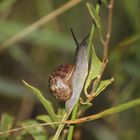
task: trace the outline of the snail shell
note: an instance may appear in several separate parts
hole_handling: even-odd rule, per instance
[[[71,97],[72,93],[72,84],[71,79],[74,69],[74,65],[70,64],[64,64],[57,67],[57,68],[52,71],[49,81],[49,90],[58,100],[62,101],[66,101]]]

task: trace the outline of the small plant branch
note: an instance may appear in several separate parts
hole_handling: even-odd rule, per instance
[[[94,23],[94,19],[93,22],[89,36],[89,38],[87,46],[87,55],[90,62],[91,51],[92,47],[90,46],[92,46],[93,38],[96,28],[96,24]],[[98,0],[96,4],[95,10],[97,14],[98,15],[99,15],[100,7],[100,3],[99,5]],[[92,13],[92,9],[90,5],[87,3],[87,6],[89,13]],[[90,96],[88,92],[86,91],[85,90],[85,95],[87,98],[87,100]]]
[[[79,119],[71,120],[64,121],[60,122],[42,123],[33,125],[29,125],[25,127],[22,127],[13,129],[6,131],[0,132],[0,135],[3,135],[19,131],[31,128],[34,128],[40,126],[58,125],[60,124],[64,125],[62,124],[76,124],[83,123],[91,121],[105,117],[109,115],[110,115],[121,112],[134,107],[140,105],[140,98],[136,99],[132,101],[130,101],[121,105],[119,105],[115,107],[113,107],[109,109],[107,109],[99,113],[85,117]]]
[[[104,71],[107,64],[107,61],[103,62],[101,66],[100,73],[97,77],[94,82],[94,86],[93,89],[90,94],[89,98],[87,98],[86,102],[91,102],[96,96],[96,91],[101,81],[102,76]]]
[[[26,36],[36,30],[41,26],[47,23],[51,20],[55,18],[63,13],[76,5],[82,1],[80,0],[70,0],[70,1],[63,5],[59,8],[55,10],[49,14],[38,20],[24,29],[20,32],[11,37],[11,38],[7,40],[2,44],[1,44],[0,48],[0,52],[4,51],[6,49],[12,45],[20,41]]]
[[[108,53],[109,42],[110,40],[112,28],[112,17],[114,2],[114,0],[110,0],[110,2],[108,6],[109,11],[108,20],[108,24],[107,31],[105,39],[105,42],[103,46],[104,47],[103,54],[103,62],[107,61]]]
[[[60,122],[60,125],[59,125],[57,130],[53,138],[53,140],[57,140],[59,136],[65,125],[66,124],[61,124]],[[67,113],[65,113],[62,120],[63,121],[67,120],[69,116]]]
[[[57,140],[59,136],[65,125],[66,124],[60,124],[53,138],[53,140]],[[72,114],[72,118],[70,119],[75,119],[76,117],[76,116],[78,109],[78,103],[77,103],[73,110]],[[68,136],[69,140],[70,140],[71,137],[73,133],[74,127],[70,126],[68,133]],[[67,120],[69,116],[69,114],[65,113],[62,120],[63,121]]]
[[[112,15],[114,3],[114,0],[110,0],[110,2],[108,6],[109,10],[108,20],[108,24],[107,31],[104,44],[103,45],[103,58],[101,68],[98,76],[94,83],[94,87],[91,93],[89,98],[87,98],[87,102],[91,102],[94,98],[96,96],[96,92],[97,88],[99,85],[100,84],[103,73],[108,62],[108,50],[111,33],[112,27]]]

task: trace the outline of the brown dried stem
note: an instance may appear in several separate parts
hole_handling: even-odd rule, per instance
[[[107,109],[99,113],[85,117],[79,119],[71,120],[64,121],[60,122],[53,122],[47,123],[43,123],[32,125],[27,126],[23,127],[21,127],[13,129],[6,131],[0,132],[0,136],[1,135],[7,134],[19,131],[26,129],[32,128],[40,126],[44,126],[60,124],[73,124],[84,123],[86,122],[95,120],[109,115],[113,115],[112,114],[121,112],[136,106],[140,105],[140,98],[136,99],[132,101],[130,101],[121,105],[118,105],[118,106]]]
[[[112,29],[112,17],[114,2],[114,0],[110,0],[110,2],[108,6],[109,11],[108,20],[108,26],[106,35],[105,42],[103,46],[104,47],[103,54],[103,62],[107,61],[108,54],[108,50],[110,38]]]
[[[95,85],[93,90],[92,93],[91,93],[89,98],[87,98],[87,102],[91,102],[94,98],[96,95],[96,90],[98,86],[100,83],[103,73],[108,62],[108,50],[111,33],[112,27],[112,17],[114,2],[114,0],[110,0],[110,2],[108,6],[109,11],[108,14],[109,12],[108,17],[108,24],[107,31],[104,44],[103,45],[103,58],[101,67],[100,72],[97,78],[94,83],[96,83],[93,85]]]

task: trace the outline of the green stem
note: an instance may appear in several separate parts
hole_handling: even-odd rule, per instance
[[[58,138],[65,125],[66,124],[60,124],[53,138],[53,140],[58,140]],[[65,113],[62,119],[62,121],[64,121],[68,119],[69,115],[70,114]]]
[[[74,129],[74,125],[70,125],[68,133],[67,140],[72,140]],[[74,108],[72,112],[71,120],[77,119],[76,118],[78,110],[78,104],[80,103],[77,103]]]
[[[92,24],[91,31],[90,32],[89,41],[87,47],[87,55],[90,60],[91,45],[92,47],[93,36],[95,32],[95,28],[96,30],[95,25],[96,24]],[[98,15],[99,13],[100,7],[101,6],[97,4],[96,7],[96,11]],[[89,7],[88,10],[90,11]]]

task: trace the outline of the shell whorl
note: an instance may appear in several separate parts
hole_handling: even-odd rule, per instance
[[[49,90],[58,100],[62,101],[66,101],[71,97],[72,93],[72,86],[71,79],[74,69],[74,65],[70,64],[65,64],[61,65],[54,69],[51,74],[49,81]]]

